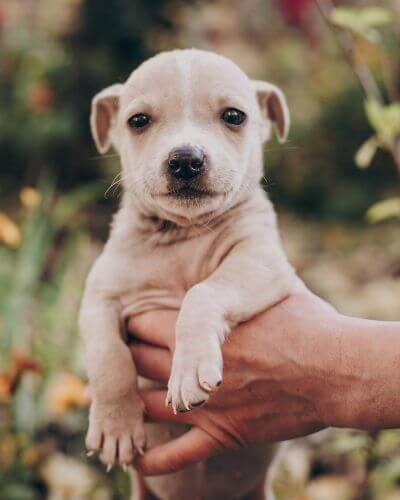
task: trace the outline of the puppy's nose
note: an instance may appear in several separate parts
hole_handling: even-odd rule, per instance
[[[177,148],[171,152],[168,158],[168,169],[170,174],[177,179],[188,180],[192,179],[202,173],[204,169],[204,164],[205,156],[201,149],[197,147],[188,147]]]

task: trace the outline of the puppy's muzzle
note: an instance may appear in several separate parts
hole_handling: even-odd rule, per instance
[[[189,181],[202,174],[205,167],[205,156],[202,150],[197,147],[187,146],[175,149],[169,154],[168,161],[168,173],[173,177],[185,181]]]

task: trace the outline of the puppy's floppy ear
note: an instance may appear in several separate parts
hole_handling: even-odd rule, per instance
[[[98,151],[103,154],[106,153],[111,146],[112,142],[111,137],[111,129],[114,124],[119,107],[119,100],[123,84],[115,84],[104,89],[92,98],[90,122],[92,135]]]
[[[284,94],[278,87],[268,82],[258,81],[252,81],[261,111],[264,119],[272,122],[279,142],[282,143],[287,139],[290,125],[290,115]],[[264,126],[265,131],[264,136],[265,141],[268,137],[268,126]]]

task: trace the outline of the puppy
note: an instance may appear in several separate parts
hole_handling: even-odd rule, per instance
[[[289,115],[284,96],[277,87],[269,83],[250,80],[232,61],[212,53],[191,49],[162,53],[147,61],[132,73],[125,83],[112,85],[95,96],[92,103],[91,126],[94,140],[100,153],[106,153],[112,145],[120,155],[124,193],[120,209],[114,219],[109,240],[88,276],[80,316],[80,327],[85,343],[92,400],[86,444],[89,450],[101,452],[101,459],[107,466],[131,464],[136,452],[142,453],[146,443],[151,445],[185,431],[181,426],[153,425],[144,427],[142,402],[137,391],[138,379],[123,333],[126,318],[151,310],[164,308],[180,310],[176,326],[176,345],[166,401],[174,412],[186,411],[205,403],[222,382],[223,370],[221,347],[232,327],[269,307],[289,294],[297,279],[283,252],[277,230],[273,208],[259,185],[263,167],[262,148],[273,129],[281,143],[288,135]],[[146,479],[146,488],[158,499],[214,499],[247,498],[259,488],[273,454],[272,447],[261,446],[224,454],[175,474]]]

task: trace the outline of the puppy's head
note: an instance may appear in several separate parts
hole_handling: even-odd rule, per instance
[[[162,53],[147,61],[134,71],[125,83],[112,85],[95,96],[92,103],[91,124],[93,136],[98,149],[103,154],[113,145],[121,157],[124,189],[134,194],[136,199],[147,209],[162,217],[176,221],[193,220],[206,215],[213,216],[221,213],[256,186],[262,173],[262,143],[268,139],[273,128],[281,142],[285,141],[289,126],[289,115],[284,96],[276,86],[265,82],[252,81],[230,60],[212,53],[191,49]]]

